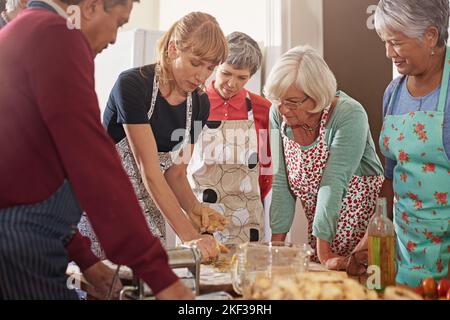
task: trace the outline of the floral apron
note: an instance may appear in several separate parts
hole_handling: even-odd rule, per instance
[[[419,111],[401,115],[391,115],[394,99],[403,80],[397,86],[390,100],[380,137],[381,150],[385,156],[396,161],[393,176],[394,202],[394,223],[397,235],[397,253],[396,257],[398,268],[396,281],[414,287],[418,286],[421,280],[427,277],[442,278],[446,276],[450,257],[450,205],[447,200],[450,192],[450,162],[444,150],[443,134],[444,114],[450,71],[450,51],[447,47],[446,59],[437,111]]]
[[[141,175],[126,137],[116,145],[117,150],[122,161],[123,166],[130,179],[150,229],[153,234],[160,239],[163,246],[166,246],[166,226],[165,219],[147,191],[141,177]],[[180,154],[180,152],[186,144],[190,141],[190,137],[192,113],[192,95],[190,92],[187,97],[186,120],[186,129],[184,139],[182,145],[177,151],[167,152],[158,152],[160,164],[160,168],[163,173],[171,167]],[[79,225],[80,232],[90,238],[92,243],[92,248],[95,254],[100,257],[104,257],[104,254],[96,237],[87,219],[87,215],[83,215]],[[149,123],[152,116],[156,103],[157,96],[159,91],[159,85],[160,67],[157,63],[155,67],[155,75],[153,83],[153,88],[151,102],[148,117]]]
[[[316,249],[316,239],[311,235],[317,202],[317,197],[323,173],[329,157],[329,148],[325,139],[325,129],[331,107],[327,107],[324,111],[321,119],[319,135],[317,144],[306,150],[298,143],[290,139],[285,133],[286,122],[283,122],[280,130],[283,142],[286,165],[289,183],[292,191],[301,200],[308,223],[308,241],[314,250],[314,254],[311,258],[314,262],[319,262]],[[378,195],[384,180],[384,176],[353,176],[348,185],[346,194],[343,198],[335,237],[331,245],[332,251],[341,256],[349,256],[351,252],[364,236],[370,219],[373,214]]]
[[[188,176],[194,192],[200,201],[207,203],[212,208],[230,218],[230,223],[224,231],[214,233],[218,240],[224,243],[241,243],[251,241],[258,241],[264,237],[264,212],[260,196],[257,136],[254,121],[251,102],[247,99],[248,120],[208,121],[207,125],[203,131],[194,149],[194,153],[188,169]]]

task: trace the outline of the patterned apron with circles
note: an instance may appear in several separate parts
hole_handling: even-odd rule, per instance
[[[398,269],[396,281],[414,287],[418,286],[425,277],[443,278],[447,275],[450,256],[450,205],[448,201],[450,190],[450,161],[445,152],[443,139],[444,113],[450,74],[450,49],[447,48],[446,59],[437,111],[419,111],[401,115],[392,115],[393,102],[403,79],[396,87],[391,97],[380,137],[380,145],[382,153],[386,156],[397,161],[393,175],[394,203],[394,223],[397,236],[397,251],[396,258]]]
[[[312,228],[317,202],[317,197],[322,177],[329,155],[329,148],[325,139],[325,128],[331,107],[327,107],[324,111],[321,120],[318,143],[305,151],[301,145],[289,138],[285,133],[286,123],[282,123],[280,132],[282,137],[288,178],[292,192],[301,199],[308,223],[308,240],[315,252],[312,257],[312,261],[319,262],[316,250],[316,239],[312,235]],[[353,176],[349,183],[342,203],[335,237],[331,244],[332,251],[341,256],[349,256],[351,252],[363,237],[375,208],[376,200],[384,180],[384,176]]]
[[[129,145],[127,136],[116,145],[117,150],[122,161],[123,166],[130,179],[150,229],[153,234],[160,239],[164,247],[166,244],[166,228],[165,219],[159,210],[151,197],[147,191],[141,177],[140,172],[134,158],[133,154]],[[158,156],[160,163],[160,168],[163,173],[171,167],[185,145],[190,141],[190,137],[192,113],[192,95],[190,92],[187,97],[186,120],[186,132],[181,146],[177,151],[167,152],[158,152]],[[85,215],[84,214],[79,226],[81,233],[91,238],[93,251],[99,256],[105,256],[100,246]],[[148,114],[149,123],[153,114],[159,89],[159,85],[160,65],[155,65],[155,75],[153,83],[153,88],[150,108]]]
[[[251,103],[247,103],[248,120],[208,121],[194,149],[193,156],[188,168],[188,176],[194,192],[200,201],[207,204],[230,219],[230,223],[224,231],[215,233],[216,238],[223,243],[240,243],[262,239],[264,235],[263,225],[264,219],[258,179],[259,175],[257,137]]]

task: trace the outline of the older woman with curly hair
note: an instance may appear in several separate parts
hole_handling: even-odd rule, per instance
[[[386,158],[385,167],[385,181],[381,192],[388,200],[388,215],[393,219],[397,237],[396,255],[397,271],[396,281],[413,287],[418,286],[425,277],[433,277],[439,279],[449,274],[450,248],[450,205],[447,200],[450,190],[450,102],[449,98],[450,52],[446,46],[450,13],[448,0],[381,0],[378,5],[375,15],[375,27],[380,37],[385,43],[387,56],[394,64],[400,76],[394,79],[386,89],[383,102],[384,122],[380,138],[380,148]],[[351,258],[348,270],[352,272],[359,269],[363,259]],[[368,247],[366,243],[360,247]]]
[[[375,14],[375,27],[380,37],[385,43],[387,57],[392,60],[400,75],[390,83],[384,95],[384,123],[380,139],[381,150],[386,157],[384,194],[395,204],[388,209],[392,212],[397,235],[397,261],[398,267],[397,282],[417,286],[423,278],[430,276],[439,279],[447,275],[450,256],[450,205],[448,201],[450,190],[450,104],[449,97],[450,51],[447,47],[449,16],[449,0],[431,0],[427,1],[411,0],[381,0]]]

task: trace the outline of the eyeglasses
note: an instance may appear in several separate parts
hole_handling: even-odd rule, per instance
[[[279,106],[283,105],[287,108],[292,110],[296,110],[297,109],[309,99],[309,96],[305,96],[305,98],[298,102],[294,102],[286,100],[274,100],[275,103]]]

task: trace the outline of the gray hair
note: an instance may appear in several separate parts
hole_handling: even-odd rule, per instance
[[[6,5],[5,7],[7,12],[11,12],[19,8],[21,4],[21,0],[7,0]]]
[[[449,0],[381,0],[378,5],[375,14],[375,27],[378,33],[383,30],[388,30],[400,32],[411,38],[422,40],[427,28],[433,26],[437,28],[439,33],[438,44],[439,48],[446,44],[448,36],[449,16],[450,12],[449,7]]]
[[[255,74],[260,67],[262,62],[262,54],[260,49],[256,41],[246,34],[241,32],[234,32],[226,37],[228,43],[229,53],[225,62],[233,66],[237,69],[243,69],[247,68],[250,70],[251,76]]]
[[[332,103],[337,90],[337,84],[336,79],[329,67],[323,59],[314,49],[309,46],[298,46],[291,49],[280,57],[272,69],[266,82],[264,92],[267,97],[272,100],[280,100],[286,93],[289,87],[292,85],[301,90],[316,103],[316,108],[310,112],[320,112]]]

